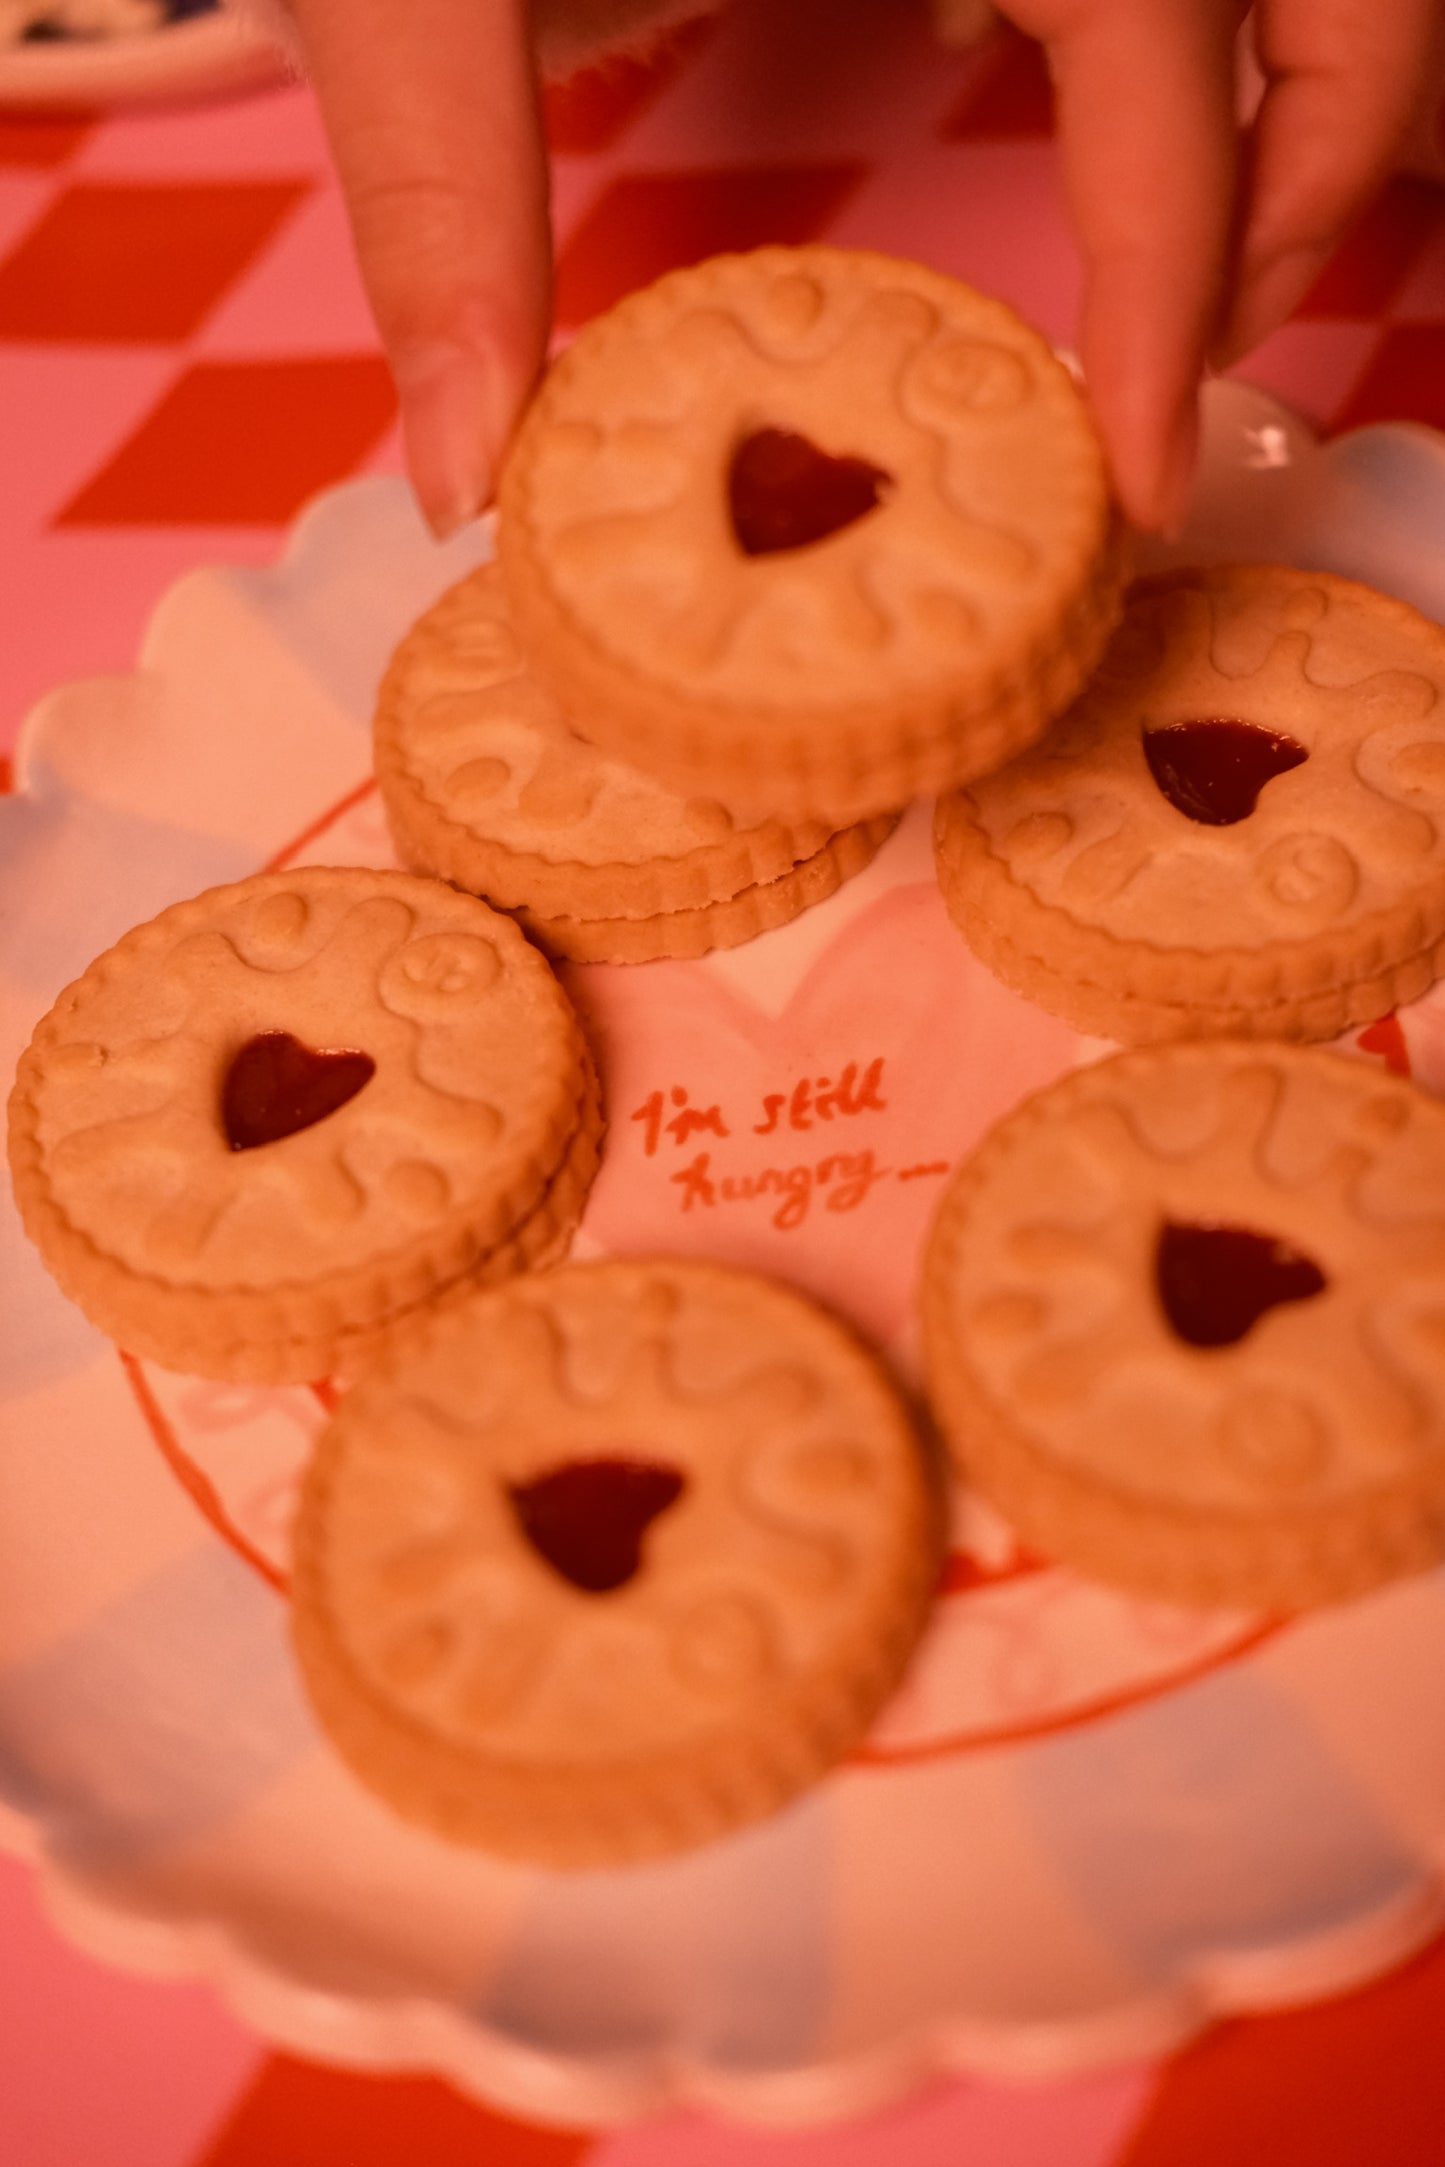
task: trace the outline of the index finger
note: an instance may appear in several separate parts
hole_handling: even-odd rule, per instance
[[[1242,7],[1231,0],[1010,0],[1009,15],[1046,45],[1055,82],[1065,186],[1085,263],[1079,351],[1121,501],[1135,522],[1147,527],[1171,526],[1181,518],[1195,460],[1198,381],[1223,302],[1230,251],[1237,160],[1234,103],[1234,42]]]
[[[361,272],[399,390],[410,471],[422,508],[438,533],[447,533],[475,514],[490,494],[497,461],[545,353],[550,314],[548,182],[526,0],[291,0],[350,213]]]

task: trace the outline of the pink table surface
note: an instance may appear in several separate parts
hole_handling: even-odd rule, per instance
[[[0,753],[13,746],[24,712],[52,684],[130,665],[150,610],[179,573],[201,563],[270,561],[299,505],[328,481],[398,464],[391,397],[349,251],[343,210],[310,94],[292,86],[222,103],[106,117],[0,119],[0,509]],[[690,2115],[614,2132],[541,2130],[489,2112],[427,2079],[355,2077],[272,2052],[200,1986],[126,1979],[73,1952],[45,1919],[28,1869],[0,1857],[0,2162],[12,2167],[363,2167],[405,2159],[609,2167],[1138,2167],[1391,2166],[1439,2157],[1445,2117],[1445,1950],[1438,1946],[1375,1988],[1307,2011],[1229,2024],[1175,2060],[1032,2090],[962,2081],[871,2121],[806,2135],[765,2135]],[[668,264],[727,247],[819,237],[924,257],[1004,295],[1059,341],[1071,337],[1079,278],[1054,172],[1048,92],[1036,53],[1011,35],[951,54],[933,43],[923,7],[863,0],[743,0],[723,25],[645,68],[627,65],[552,100],[560,321],[574,324]],[[1295,318],[1243,368],[1329,430],[1384,417],[1445,423],[1445,195],[1417,173],[1393,180]]]

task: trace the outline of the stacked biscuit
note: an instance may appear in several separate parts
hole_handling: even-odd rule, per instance
[[[1279,566],[1214,566],[1138,581],[1097,675],[1044,741],[999,771],[945,797],[937,816],[938,865],[945,898],[966,938],[1003,978],[1084,1030],[1131,1042],[1203,1034],[1322,1039],[1382,1016],[1432,984],[1445,958],[1445,630],[1404,603],[1343,578]]]
[[[1042,340],[1002,305],[920,265],[813,246],[720,258],[666,277],[587,328],[545,377],[505,462],[499,494],[498,563],[457,586],[407,637],[381,689],[376,726],[377,773],[401,856],[510,910],[555,954],[594,961],[696,955],[783,923],[865,865],[908,800],[986,771],[1036,739],[1093,667],[1118,613],[1122,550],[1096,435],[1076,385]]]
[[[1169,1601],[1292,1611],[1354,1595],[1445,1554],[1445,1106],[1407,1080],[1322,1048],[1256,1040],[1199,1038],[1129,1050],[1076,1071],[1008,1115],[958,1167],[939,1209],[924,1262],[922,1308],[931,1396],[962,1472],[1001,1508],[1026,1542],[1084,1572]]]
[[[406,1354],[375,1366],[342,1403],[307,1472],[294,1536],[294,1635],[304,1678],[329,1736],[364,1781],[405,1816],[450,1837],[553,1866],[603,1866],[677,1851],[759,1818],[826,1773],[862,1736],[910,1659],[938,1586],[946,1528],[940,1476],[883,1364],[841,1325],[791,1289],[707,1262],[611,1259],[524,1277],[425,1327]]]
[[[1099,671],[1048,737],[1000,770],[944,797],[935,826],[940,880],[949,909],[974,950],[1011,985],[1086,1031],[1141,1044],[1046,1091],[1002,1122],[955,1174],[925,1259],[923,1309],[933,1396],[961,1466],[1040,1548],[1111,1580],[1170,1599],[1294,1608],[1345,1597],[1445,1554],[1445,1108],[1409,1082],[1307,1044],[1381,1017],[1433,984],[1445,962],[1445,631],[1406,605],[1342,578],[1275,565],[1177,570],[1137,584]]]
[[[381,685],[374,732],[375,768],[398,852],[407,864],[450,881],[508,911],[548,953],[560,959],[619,963],[690,957],[750,940],[822,900],[870,860],[895,823],[887,814],[834,831],[820,819],[739,821],[717,797],[679,795],[637,768],[603,754],[579,735],[520,652],[499,568],[488,563],[447,593],[403,640]]]
[[[424,1305],[450,1301],[565,1250],[597,1164],[602,1122],[596,1079],[576,1015],[549,967],[505,916],[441,883],[398,873],[316,866],[254,876],[175,905],[121,939],[59,997],[22,1056],[10,1102],[10,1160],[21,1217],[56,1279],[106,1333],[165,1366],[223,1379],[306,1381],[358,1367]]]

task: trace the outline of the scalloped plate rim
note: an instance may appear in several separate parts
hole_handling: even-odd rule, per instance
[[[477,2100],[558,2127],[617,2127],[665,2111],[707,2110],[765,2130],[809,2129],[888,2108],[929,2080],[965,2078],[1037,2084],[1060,2081],[1174,2052],[1225,2018],[1262,2014],[1362,1986],[1418,1953],[1445,1927],[1445,1844],[1427,1879],[1312,1943],[1231,1951],[1226,1960],[1203,1959],[1164,1989],[1049,2025],[942,2018],[853,2057],[748,2075],[728,2074],[669,2048],[628,2057],[566,2057],[524,2047],[496,2028],[420,1997],[366,2000],[309,1985],[252,1954],[242,1937],[213,1920],[178,1923],[136,1917],[85,1892],[47,1854],[32,1823],[0,1804],[0,1846],[34,1866],[46,1915],[71,1944],[96,1960],[147,1978],[197,1981],[213,1988],[236,2017],[279,2046],[360,2072],[427,2073],[445,2077]],[[1286,1976],[1310,1960],[1317,1973],[1304,1997]]]

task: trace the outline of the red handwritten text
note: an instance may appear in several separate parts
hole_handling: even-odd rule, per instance
[[[685,1167],[668,1178],[682,1190],[681,1210],[708,1209],[777,1195],[781,1200],[771,1215],[771,1224],[783,1231],[794,1230],[806,1221],[815,1192],[825,1191],[824,1207],[835,1212],[851,1211],[861,1205],[875,1184],[891,1175],[891,1168],[877,1166],[871,1148],[857,1152],[832,1154],[812,1164],[764,1168],[751,1175],[724,1175],[713,1171],[711,1152],[702,1151]]]
[[[731,1133],[723,1119],[720,1106],[715,1104],[699,1109],[688,1104],[688,1094],[684,1086],[674,1085],[667,1096],[678,1111],[664,1123],[663,1116],[667,1102],[661,1089],[654,1090],[643,1104],[633,1112],[630,1119],[644,1123],[644,1152],[648,1157],[654,1156],[664,1133],[669,1134],[676,1145],[684,1145],[694,1134],[706,1132],[726,1139]]]
[[[849,1117],[868,1111],[886,1111],[887,1102],[880,1093],[884,1062],[881,1057],[869,1063],[859,1082],[857,1062],[847,1063],[836,1081],[826,1076],[815,1079],[799,1078],[790,1092],[765,1094],[763,1101],[764,1121],[754,1125],[754,1134],[768,1135],[785,1124],[795,1130],[812,1130],[815,1120],[831,1122],[838,1115]]]

